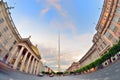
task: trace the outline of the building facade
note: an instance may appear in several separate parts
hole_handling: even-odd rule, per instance
[[[14,24],[9,11],[10,7],[7,6],[7,3],[6,3],[1,0],[0,3],[0,57],[3,58],[4,61],[8,61],[7,60],[9,56],[14,50],[14,48],[17,42],[18,43],[20,41],[21,37],[18,32]]]
[[[21,71],[24,72],[37,75],[41,72],[42,64],[40,60],[41,60],[41,57],[39,52],[37,48],[37,46],[35,46],[30,42],[29,38],[25,38],[20,41],[22,42],[19,42],[16,46],[14,51],[9,59],[9,61],[12,65],[13,63],[13,68]]]
[[[73,62],[70,67],[65,71],[68,72],[72,72],[79,69],[80,67],[79,62]]]
[[[81,57],[83,58],[79,60],[80,66],[80,68],[84,66],[89,64],[90,63],[94,61],[106,53],[110,47],[111,47],[119,41],[120,35],[120,0],[104,0],[103,8],[101,14],[97,25],[96,26],[97,33],[94,35],[93,40],[93,44],[89,51],[85,54],[85,56]]]
[[[38,46],[35,46],[31,43],[30,38],[31,37],[27,38],[21,38],[21,37],[16,28],[14,24],[10,14],[9,9],[13,8],[12,7],[8,7],[7,3],[2,0],[0,2],[0,58],[2,58],[5,63],[9,64],[14,68],[12,69],[16,69],[23,72],[32,74],[37,75],[42,71],[42,67],[43,65],[41,61],[41,56],[37,47]]]
[[[50,72],[54,72],[50,67],[46,66],[44,66],[45,68],[45,72],[52,73]]]

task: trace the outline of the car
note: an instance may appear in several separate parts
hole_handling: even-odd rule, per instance
[[[41,73],[40,72],[37,76],[41,77],[45,76]]]
[[[0,62],[3,62],[3,58],[1,56],[0,58]]]
[[[54,75],[55,74],[50,74],[49,77],[53,77]]]

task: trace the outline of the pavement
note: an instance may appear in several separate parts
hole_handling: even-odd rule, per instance
[[[120,80],[120,60],[115,63],[105,68],[92,73],[87,74],[75,75],[61,76],[56,76],[52,77],[46,76],[40,77],[33,75],[31,75],[24,73],[18,71],[10,70],[7,69],[7,70],[0,67],[0,80]]]

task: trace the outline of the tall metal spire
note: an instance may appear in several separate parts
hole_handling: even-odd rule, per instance
[[[58,37],[58,72],[62,71],[60,69],[61,66],[60,63],[60,32],[59,30]]]

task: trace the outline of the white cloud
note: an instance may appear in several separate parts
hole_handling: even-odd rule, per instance
[[[63,1],[61,0],[43,0],[45,1],[41,1],[40,3],[45,5],[42,6],[45,7],[41,10],[40,11],[40,15],[41,13],[42,17],[49,12],[50,12],[50,9],[51,11],[53,7],[58,13],[59,15],[60,13],[61,17],[57,17],[55,16],[51,18],[50,22],[47,22],[53,25],[52,26],[57,28],[60,29],[68,29],[72,31],[73,32],[77,31],[76,30],[76,27],[74,23],[73,24],[73,20],[72,22],[71,20],[68,14],[67,15],[67,10],[64,10],[64,6],[63,8],[62,4],[59,4]],[[60,18],[62,18],[62,21],[60,21]]]
[[[43,8],[45,9],[41,10],[41,14],[44,15],[51,9],[49,8]]]
[[[46,14],[51,8],[55,8],[56,10],[57,11],[63,16],[65,17],[67,15],[63,8],[62,7],[61,3],[60,5],[61,0],[45,0],[43,3],[45,8],[40,11],[43,15],[43,13]],[[37,0],[37,2],[40,2],[40,0]],[[41,1],[41,3],[42,3],[42,2]]]

